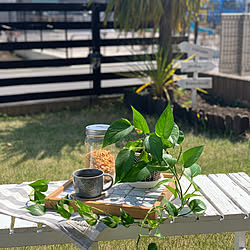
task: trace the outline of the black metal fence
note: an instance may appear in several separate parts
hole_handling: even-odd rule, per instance
[[[27,68],[50,67],[57,67],[77,65],[90,65],[92,69],[92,73],[84,74],[64,74],[49,76],[19,77],[15,77],[0,79],[0,87],[24,85],[34,85],[66,82],[68,83],[82,81],[93,81],[93,88],[87,89],[23,94],[4,96],[0,96],[0,103],[29,100],[90,95],[95,95],[117,93],[122,93],[126,87],[117,86],[101,88],[101,81],[104,80],[118,79],[124,77],[116,73],[102,73],[101,68],[102,64],[110,63],[140,61],[146,58],[142,55],[102,56],[100,51],[101,47],[111,46],[138,45],[158,44],[158,38],[131,38],[109,39],[102,39],[100,33],[102,29],[109,29],[114,28],[113,22],[109,22],[105,25],[100,19],[100,13],[104,11],[106,6],[102,4],[93,4],[89,6],[81,4],[29,4],[25,3],[19,4],[6,4],[0,3],[0,12],[10,13],[15,12],[17,13],[15,20],[11,20],[11,15],[9,14],[8,21],[0,22],[0,31],[8,33],[23,29],[24,33],[30,30],[40,31],[40,35],[41,41],[9,41],[0,43],[0,51],[12,51],[38,49],[54,49],[65,48],[65,49],[82,47],[89,48],[90,54],[86,57],[62,58],[38,60],[4,61],[0,61],[0,69],[14,69]],[[92,40],[67,40],[67,34],[68,30],[91,30],[92,36]],[[58,30],[65,30],[65,40],[42,41],[42,31],[47,30]],[[68,13],[75,11],[80,12],[89,11],[91,15],[91,20],[83,22],[81,21],[73,21],[67,20]],[[64,21],[50,20],[43,20],[42,14],[45,11],[60,13],[64,17]],[[173,37],[173,43],[178,43],[188,38],[186,37]],[[36,13],[38,20],[34,18],[27,17],[27,13]]]

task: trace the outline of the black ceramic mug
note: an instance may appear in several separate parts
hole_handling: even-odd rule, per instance
[[[97,197],[101,195],[103,191],[105,191],[111,188],[113,184],[113,177],[110,175],[103,172],[102,170],[89,168],[90,169],[83,169],[77,170],[73,172],[73,180],[74,188],[76,196],[83,198],[93,198]],[[104,187],[104,176],[106,176],[110,178],[110,183],[106,183]]]

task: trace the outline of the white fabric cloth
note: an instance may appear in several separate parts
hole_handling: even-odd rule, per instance
[[[26,183],[24,183],[10,188],[0,190],[0,213],[33,222],[40,223],[44,224],[61,233],[69,237],[73,240],[74,244],[82,249],[88,249],[101,231],[105,228],[105,225],[101,222],[94,226],[90,226],[80,217],[78,213],[74,213],[70,219],[66,220],[53,210],[47,210],[46,214],[42,216],[35,216],[31,214],[26,208],[32,204],[29,200],[29,195],[33,189]],[[50,193],[62,185],[62,182],[57,182],[53,184],[49,184],[49,188],[47,193]]]

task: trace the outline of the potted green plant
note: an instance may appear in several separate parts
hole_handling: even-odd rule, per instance
[[[120,119],[111,124],[104,137],[103,148],[117,142],[135,130],[142,138],[133,141],[129,141],[120,151],[117,156],[115,163],[116,175],[115,183],[122,182],[132,182],[143,181],[149,177],[152,173],[155,174],[155,171],[171,172],[173,175],[177,175],[177,163],[184,158],[181,158],[182,150],[181,144],[184,138],[183,134],[179,129],[177,124],[175,124],[170,102],[159,118],[156,124],[153,132],[149,130],[148,124],[142,114],[132,107],[133,115],[133,125],[126,119]],[[170,154],[170,149],[176,148],[178,146],[180,150],[177,159]],[[203,145],[193,149],[195,156],[198,159],[203,149]],[[196,162],[192,160],[188,167],[189,167]],[[159,174],[154,176],[159,179]],[[198,164],[194,166],[198,169]],[[190,153],[184,153],[184,156]],[[152,181],[156,181],[154,178]]]

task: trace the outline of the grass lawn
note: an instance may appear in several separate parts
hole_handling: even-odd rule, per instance
[[[106,101],[106,100],[82,109],[75,111],[66,110],[54,113],[46,113],[30,116],[18,116],[14,117],[0,116],[0,167],[1,175],[0,184],[13,183],[20,183],[24,181],[32,181],[36,179],[46,178],[50,180],[58,180],[69,179],[72,173],[75,169],[84,168],[84,156],[85,150],[84,146],[85,128],[86,125],[97,123],[105,123],[109,124],[115,120],[123,117],[131,120],[131,112],[123,106],[119,100]],[[205,149],[199,161],[203,174],[216,173],[243,172],[250,174],[250,136],[249,132],[245,137],[236,137],[214,132],[203,131],[195,129],[185,124],[178,123],[179,127],[183,130],[185,135],[184,148],[205,144]],[[190,236],[167,237],[165,241],[158,241],[160,249],[233,249],[234,237],[232,233],[221,234]],[[100,249],[135,249],[135,240],[128,241],[121,241],[101,243]],[[29,247],[18,249],[75,249],[74,245],[59,245],[61,246]],[[146,116],[151,128],[156,124],[157,117],[151,116]],[[141,249],[145,249],[150,239],[147,239],[141,242]],[[250,248],[250,235],[248,232],[247,237],[247,244],[246,249]],[[117,147],[122,147],[121,142]]]

